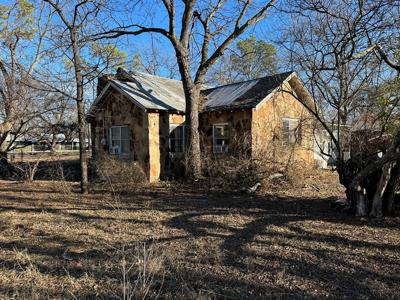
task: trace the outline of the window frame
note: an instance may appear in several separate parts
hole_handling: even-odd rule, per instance
[[[283,145],[288,146],[298,146],[302,144],[301,120],[302,119],[296,118],[291,118],[285,117],[283,118],[282,119]],[[288,121],[289,128],[287,129],[289,130],[288,135],[288,139],[286,136],[286,132],[285,121]],[[291,131],[291,122],[297,122],[296,126]],[[293,142],[291,139],[292,134],[295,140]]]
[[[131,141],[130,133],[130,129],[128,125],[114,125],[109,128],[109,154],[112,155],[126,156],[130,155],[131,151],[130,146],[130,139]],[[119,141],[120,143],[120,148],[119,153],[113,153],[113,141]],[[112,130],[116,128],[119,128],[119,139],[113,139]],[[122,152],[122,141],[128,141],[128,152]],[[122,136],[122,128],[127,128],[128,130],[128,139],[123,139]]]
[[[212,141],[213,153],[218,154],[225,154],[229,152],[229,123],[216,123],[212,124]],[[225,138],[217,138],[216,135],[216,127],[218,127],[219,126],[226,126],[227,128],[227,137]],[[217,139],[226,140],[227,140],[226,146],[225,144],[223,149],[222,147],[220,151],[219,151],[217,147],[218,146],[216,143]]]
[[[184,124],[176,124],[174,123],[169,125],[169,129],[168,148],[170,154],[175,155],[182,155],[184,152],[185,154],[186,144],[186,125]],[[180,152],[172,152],[171,141],[171,135],[172,131],[178,129],[176,128],[181,127],[183,131],[182,142],[182,151]],[[174,138],[174,140],[180,140],[175,138]]]

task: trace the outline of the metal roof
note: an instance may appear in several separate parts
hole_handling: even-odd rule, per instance
[[[231,109],[238,108],[253,108],[269,95],[282,85],[282,83],[294,72],[286,72],[284,73],[278,74],[252,80],[230,84],[209,89],[203,90],[202,93],[206,98],[204,109],[209,110]]]
[[[185,97],[181,81],[169,79],[138,72],[129,72],[129,81],[115,80],[110,80],[130,98],[132,98],[138,102],[147,109],[172,110],[180,111],[184,112],[185,108]]]
[[[172,111],[185,112],[185,97],[183,87],[181,81],[155,76],[140,72],[130,72],[123,70],[119,70],[117,74],[117,79],[110,79],[105,87],[93,104],[89,114],[111,85],[133,102],[144,109],[150,109]],[[283,73],[243,82],[235,83],[217,87],[204,89],[201,93],[205,98],[204,111],[217,110],[247,108],[253,108],[270,94],[280,87],[283,82],[291,76],[294,72]]]

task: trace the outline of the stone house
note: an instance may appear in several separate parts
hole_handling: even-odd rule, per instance
[[[100,77],[98,83],[98,95],[86,116],[91,127],[92,154],[95,159],[107,154],[123,159],[135,161],[142,167],[150,182],[170,176],[177,176],[181,173],[186,143],[185,108],[185,99],[181,81],[164,78],[138,72],[129,72],[119,68],[116,75]],[[310,96],[295,72],[287,72],[252,80],[211,88],[205,88],[202,92],[202,105],[199,117],[200,124],[201,146],[203,154],[217,156],[234,155],[240,146],[252,156],[260,155],[266,159],[270,155],[290,155],[292,162],[301,161],[314,165],[317,159],[312,131],[313,119],[306,109],[297,99],[308,101]]]

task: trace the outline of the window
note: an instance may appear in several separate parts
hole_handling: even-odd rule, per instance
[[[170,153],[183,153],[185,149],[185,126],[183,125],[172,124],[170,125],[169,140],[169,145]]]
[[[129,128],[126,126],[114,126],[110,128],[110,153],[113,154],[117,155],[124,154],[129,154],[130,152],[130,135]]]
[[[213,148],[215,153],[227,153],[228,151],[228,145],[229,137],[228,139],[229,134],[228,129],[228,124],[214,124],[213,127]]]
[[[290,145],[301,144],[301,125],[298,119],[294,119],[284,118],[283,121],[283,143],[286,145]]]

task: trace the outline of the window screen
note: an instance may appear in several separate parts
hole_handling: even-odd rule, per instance
[[[185,126],[183,125],[172,125],[170,126],[169,145],[170,153],[183,153],[185,150]]]
[[[217,153],[224,153],[228,152],[229,137],[228,126],[227,124],[217,124],[213,125],[213,144],[214,152]]]
[[[128,127],[126,126],[115,126],[110,128],[110,150],[111,154],[129,154],[130,152],[130,132]]]
[[[298,119],[292,119],[284,118],[283,121],[283,140],[284,144],[289,145],[301,144],[301,125]]]

